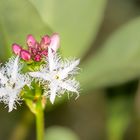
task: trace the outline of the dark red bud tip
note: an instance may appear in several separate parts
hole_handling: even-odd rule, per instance
[[[22,49],[23,48],[19,45],[15,43],[12,45],[12,49],[13,51],[16,55],[20,55],[20,53]]]
[[[36,55],[34,58],[35,61],[37,62],[41,61],[41,55]]]
[[[30,34],[27,36],[27,44],[29,47],[33,47],[36,43],[36,41],[34,37]]]
[[[22,50],[20,54],[21,58],[26,61],[29,61],[31,59],[31,55],[28,51],[24,50]]]
[[[36,55],[37,54],[37,50],[34,48],[30,48],[29,52],[33,55]]]

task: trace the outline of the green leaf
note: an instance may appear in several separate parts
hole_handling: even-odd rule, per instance
[[[110,37],[102,48],[93,56],[83,64],[83,71],[80,76],[79,78],[84,88],[84,89],[99,88],[123,83],[128,81],[139,77],[140,75],[140,29],[139,31],[140,25],[140,18],[137,18],[119,29]]]
[[[124,135],[130,122],[131,118],[131,112],[130,114],[132,107],[131,109],[132,103],[131,99],[126,98],[126,97],[121,96],[111,100],[108,105],[108,111],[109,113],[107,119],[108,117],[107,122],[107,128],[108,140],[122,140],[124,139]]]
[[[37,0],[30,0],[35,6],[38,10],[43,20],[52,28],[54,32],[58,32],[60,34],[61,38],[61,46],[62,54],[65,56],[80,56],[84,55],[85,51],[87,51],[91,44],[95,38],[103,18],[105,6],[106,4],[106,0],[87,0],[83,1],[79,0],[72,0],[68,1],[64,0],[41,0],[43,1]]]
[[[79,140],[78,136],[71,130],[69,128],[57,126],[53,126],[53,127],[48,128],[45,135],[45,140]]]
[[[3,52],[3,54],[7,54],[10,55],[11,49],[11,44],[15,42],[20,43],[23,45],[25,45],[25,41],[27,34],[32,34],[36,36],[34,37],[39,37],[44,34],[50,33],[51,32],[49,27],[43,22],[34,6],[28,1],[11,0],[9,1],[1,0],[0,9],[0,29],[1,35],[4,39],[2,40],[1,38],[0,43],[0,52]]]

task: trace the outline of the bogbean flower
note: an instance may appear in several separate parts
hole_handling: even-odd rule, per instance
[[[50,98],[51,103],[53,104],[55,100],[56,96],[60,96],[64,94],[65,92],[69,93],[73,92],[76,93],[77,97],[79,96],[79,82],[75,80],[74,76],[78,73],[79,68],[77,67],[79,64],[80,60],[78,59],[70,59],[62,60],[60,56],[57,54],[57,50],[60,46],[60,39],[58,34],[54,34],[51,36],[46,35],[42,37],[40,42],[37,42],[33,36],[28,34],[26,42],[28,49],[26,50],[16,43],[12,45],[12,49],[16,57],[12,57],[5,65],[0,68],[0,101],[5,103],[9,108],[9,112],[10,112],[14,109],[16,109],[16,103],[19,103],[23,96],[27,104],[32,111],[35,106],[36,102],[42,101],[43,99]],[[21,59],[26,60],[21,62],[24,63],[26,73],[24,74],[21,72],[23,68],[20,62]],[[25,86],[31,87],[33,88],[24,88]],[[25,63],[29,61],[32,63]],[[44,107],[45,105],[46,101],[43,105]],[[36,63],[36,62],[40,62],[41,63]],[[40,89],[38,92],[38,88]]]
[[[15,59],[15,57],[10,58],[10,59],[5,65],[0,68],[0,101],[5,103],[9,108],[9,112],[10,112],[14,109],[16,109],[16,101],[18,104],[21,99],[20,98],[20,93],[25,85],[31,86],[30,85],[31,81],[28,75],[26,74],[21,74],[20,69],[21,71],[22,66],[19,62],[19,58],[18,55]]]
[[[78,80],[77,82],[74,76],[78,73],[79,69],[78,67],[80,60],[78,59],[63,59],[58,55],[57,50],[60,46],[60,39],[58,34],[54,34],[51,36],[46,35],[42,37],[40,42],[37,42],[33,35],[28,35],[26,42],[28,49],[24,49],[19,45],[15,43],[11,46],[13,51],[16,56],[11,57],[8,62],[4,65],[0,65],[0,101],[7,105],[10,113],[14,109],[16,109],[16,103],[20,104],[20,100],[24,100],[26,104],[29,108],[32,113],[34,113],[36,120],[37,140],[44,140],[44,110],[46,106],[46,101],[48,97],[52,105],[55,101],[57,95],[59,97],[66,92],[68,93],[75,93],[79,97],[79,90],[80,86]],[[25,61],[21,61],[21,59],[24,60]]]
[[[51,103],[53,104],[55,100],[56,95],[60,95],[64,93],[65,91],[70,92],[75,92],[79,97],[79,83],[72,77],[76,74],[77,74],[78,67],[77,66],[79,63],[79,59],[77,60],[68,60],[62,61],[60,57],[56,54],[55,54],[51,48],[48,48],[48,54],[46,66],[43,67],[39,70],[41,71],[31,72],[29,73],[33,78],[38,79],[41,83],[43,82],[45,87],[45,84],[47,84],[46,87],[47,87],[45,91],[44,95],[49,96]],[[56,45],[55,42],[54,44]]]

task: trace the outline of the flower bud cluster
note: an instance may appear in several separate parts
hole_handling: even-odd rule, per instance
[[[46,35],[42,37],[40,42],[37,42],[33,35],[31,35],[31,34],[27,36],[26,43],[28,48],[27,50],[22,48],[21,46],[15,43],[12,45],[12,49],[15,54],[20,56],[23,60],[28,61],[32,59],[33,60],[37,62],[40,62],[45,55],[45,58],[48,54],[48,47],[50,47],[55,53],[60,46],[60,39],[58,34],[56,33],[51,36]]]
[[[57,96],[59,97],[65,93],[66,91],[69,95],[69,92],[73,92],[76,93],[77,97],[79,96],[79,89],[80,85],[79,83],[74,77],[78,72],[79,69],[78,66],[81,60],[77,59],[66,59],[62,60],[58,53],[56,52],[60,45],[60,39],[58,34],[54,34],[51,36],[46,35],[42,37],[40,42],[37,42],[35,38],[31,34],[27,36],[27,38],[26,43],[28,47],[28,49],[23,49],[20,45],[16,44],[16,43],[12,45],[12,49],[15,55],[17,55],[16,57],[14,56],[10,58],[8,62],[4,65],[0,66],[0,102],[2,102],[6,104],[9,108],[9,112],[10,112],[14,109],[16,109],[16,103],[19,103],[20,100],[24,98],[28,106],[33,110],[32,108],[34,105],[36,100],[41,99],[45,99],[49,98],[49,99],[52,104],[54,103]],[[26,62],[31,60],[34,62],[41,62],[39,63],[28,63]],[[20,61],[21,59],[26,60],[24,61]],[[38,67],[38,69],[36,69],[36,64]],[[32,67],[34,67],[32,69],[28,69]],[[38,96],[38,91],[40,92]],[[33,104],[33,106],[28,104]],[[45,57],[45,59],[41,58]],[[27,99],[29,102],[27,103]]]

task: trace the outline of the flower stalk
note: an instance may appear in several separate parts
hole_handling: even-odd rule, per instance
[[[37,104],[38,108],[37,106],[37,111],[35,115],[36,119],[36,130],[37,140],[44,140],[44,112],[42,107],[41,106],[41,101],[38,101],[38,106]]]
[[[36,103],[36,110],[35,114],[36,120],[36,136],[37,140],[44,140],[44,109],[42,103],[42,96],[41,98],[42,94],[41,96],[42,91],[40,87],[38,86],[36,86],[35,97],[36,98],[34,102]]]
[[[41,38],[41,41],[38,42],[32,35],[28,35],[26,42],[27,46],[27,50],[23,48],[19,45],[15,43],[12,45],[12,49],[16,57],[14,56],[4,65],[0,65],[0,101],[6,104],[9,108],[9,112],[16,108],[16,103],[20,104],[20,100],[24,100],[32,113],[35,115],[36,121],[36,128],[37,140],[44,140],[44,110],[46,105],[46,101],[49,97],[50,103],[54,104],[56,97],[61,97],[65,93],[76,93],[77,97],[79,96],[79,92],[80,86],[79,82],[73,77],[78,73],[79,69],[78,66],[81,60],[77,59],[62,59],[57,51],[60,46],[60,36],[56,33],[50,36],[46,35]]]

